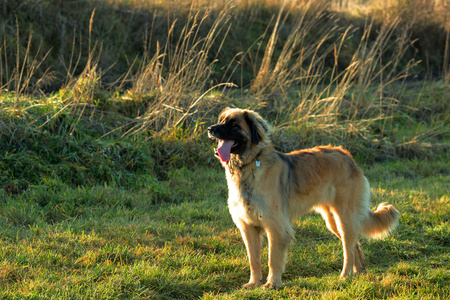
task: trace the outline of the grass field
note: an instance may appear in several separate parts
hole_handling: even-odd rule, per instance
[[[450,132],[449,33],[446,1],[427,7],[423,1],[377,1],[375,5],[361,5],[362,1],[334,1],[332,5],[312,5],[306,1],[233,1],[226,7],[219,1],[171,1],[80,0],[76,1],[6,1],[1,4],[0,90],[0,299],[448,299],[450,295]],[[271,137],[277,149],[284,152],[324,144],[342,145],[350,150],[371,184],[373,209],[382,201],[395,205],[401,213],[399,226],[392,235],[381,240],[360,239],[369,272],[343,281],[338,278],[343,263],[342,245],[327,229],[321,217],[313,213],[295,222],[296,241],[291,244],[281,290],[241,289],[250,277],[245,247],[227,209],[227,188],[224,173],[213,153],[214,144],[207,139],[206,128],[215,122],[220,111],[228,106],[255,109],[275,127]],[[263,264],[267,276],[267,243],[264,243]]]
[[[296,222],[296,240],[290,250],[282,289],[278,291],[254,290],[242,290],[240,286],[248,280],[249,272],[245,248],[226,208],[226,184],[221,170],[209,167],[183,168],[171,171],[166,180],[159,182],[148,176],[139,177],[141,188],[127,189],[109,186],[50,189],[43,186],[30,189],[19,197],[8,197],[2,204],[1,255],[1,298],[114,299],[118,298],[193,299],[270,299],[274,298],[337,299],[447,299],[450,295],[449,247],[450,233],[449,227],[450,201],[448,190],[450,183],[448,156],[429,160],[401,160],[364,166],[366,175],[372,183],[373,205],[385,200],[395,205],[402,213],[399,227],[393,235],[382,240],[362,240],[361,244],[368,262],[368,273],[342,282],[338,278],[342,262],[342,249],[339,241],[328,232],[320,216],[312,214]],[[55,221],[44,221],[50,216],[58,215],[65,220]],[[267,263],[267,249],[265,249],[262,262]],[[41,202],[50,201],[47,207]]]

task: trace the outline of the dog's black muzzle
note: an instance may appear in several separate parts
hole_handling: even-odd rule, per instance
[[[210,139],[214,139],[218,138],[214,135],[216,134],[218,129],[218,125],[215,125],[211,126],[207,128],[208,132],[208,136]]]

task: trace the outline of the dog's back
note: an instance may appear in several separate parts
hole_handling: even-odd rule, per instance
[[[322,213],[323,207],[335,213],[339,211],[346,211],[351,212],[355,229],[359,229],[360,233],[373,238],[378,238],[388,235],[395,227],[398,221],[399,213],[393,206],[385,203],[380,204],[377,210],[373,212],[369,209],[371,193],[369,183],[347,150],[341,147],[320,146],[310,149],[296,151],[286,154],[285,159],[291,161],[287,164],[292,171],[291,181],[292,191],[291,204],[296,206],[296,202],[300,201],[302,206],[307,205],[304,209],[309,210],[313,208]],[[300,211],[294,208],[288,211]]]

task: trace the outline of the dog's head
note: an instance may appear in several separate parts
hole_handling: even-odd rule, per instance
[[[220,158],[222,162],[227,162],[233,154],[244,157],[252,152],[256,148],[262,148],[268,145],[270,141],[268,134],[270,127],[264,119],[257,113],[251,110],[233,109],[227,108],[220,114],[218,123],[208,128],[208,134],[209,138],[214,139],[218,141],[218,146],[215,152],[216,156]]]

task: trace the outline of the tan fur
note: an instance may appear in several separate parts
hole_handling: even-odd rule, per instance
[[[227,109],[219,117],[219,125],[226,131],[231,120],[238,122],[244,143],[239,153],[231,154],[230,160],[222,163],[225,169],[229,191],[228,206],[233,220],[241,232],[248,254],[251,272],[250,280],[244,287],[259,286],[262,282],[261,258],[262,244],[262,233],[266,232],[269,243],[269,273],[265,287],[276,288],[281,285],[281,275],[284,270],[288,246],[294,238],[294,230],[290,224],[293,220],[313,210],[319,212],[325,220],[328,228],[342,241],[344,253],[344,262],[341,277],[346,277],[354,272],[359,273],[365,271],[365,261],[357,240],[359,233],[376,238],[388,235],[398,222],[399,213],[393,206],[382,203],[374,213],[369,209],[370,188],[367,180],[348,152],[341,147],[321,146],[310,149],[283,154],[275,151],[268,135],[270,127],[255,111],[236,109]],[[251,124],[256,126],[259,141],[256,145],[252,140]],[[212,127],[210,128],[210,138],[216,138]],[[258,167],[256,161],[261,162]]]

